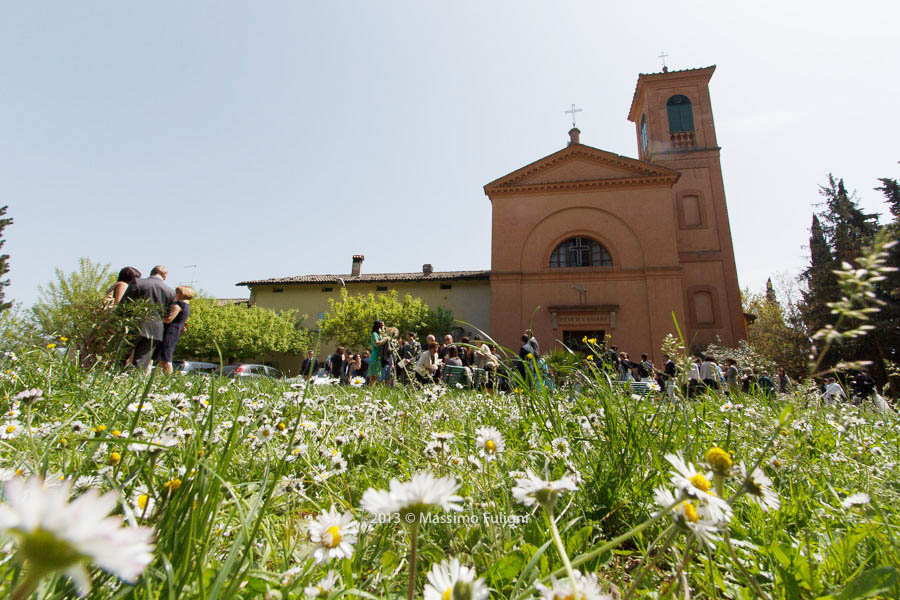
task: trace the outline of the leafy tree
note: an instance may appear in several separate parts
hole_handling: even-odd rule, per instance
[[[433,310],[420,298],[407,294],[401,299],[395,290],[385,294],[350,295],[342,288],[340,299],[330,299],[330,308],[325,317],[320,323],[320,328],[325,338],[349,347],[366,348],[374,320],[381,319],[389,326],[395,326],[403,333],[413,331],[422,339],[429,333],[440,335],[450,331],[454,324],[452,312],[442,308]]]
[[[114,283],[116,275],[110,271],[110,264],[94,263],[89,258],[81,257],[77,269],[69,274],[58,268],[54,271],[57,278],[38,288],[38,299],[32,308],[32,313],[36,323],[45,337],[70,336],[73,325],[81,319],[81,310],[87,306],[99,305],[107,289]]]
[[[796,379],[803,377],[806,373],[809,344],[805,330],[802,326],[795,306],[791,304],[788,298],[786,307],[777,301],[771,279],[767,281],[766,294],[752,293],[746,290],[743,295],[744,311],[755,315],[756,319],[748,328],[749,337],[748,342],[755,352],[773,362],[775,366],[785,369],[790,376]]]
[[[10,284],[8,279],[4,280],[1,278],[9,272],[9,254],[2,254],[0,257],[0,313],[4,312],[12,306],[12,302],[8,302],[4,300],[4,288]],[[2,237],[3,230],[9,225],[13,224],[13,219],[5,217],[8,206],[2,206],[0,209],[0,250],[4,246],[5,241]]]
[[[111,272],[109,264],[95,263],[88,258],[80,258],[77,270],[67,273],[57,268],[56,277],[45,286],[38,286],[39,298],[31,310],[31,324],[38,338],[68,347],[70,356],[77,358],[82,366],[89,367],[101,361],[113,363],[125,358],[133,346],[128,341],[144,319],[154,312],[159,313],[159,307],[143,301],[120,307],[116,310],[104,303],[105,293],[115,280],[116,274]]]
[[[225,362],[232,362],[258,358],[269,352],[281,352],[299,355],[312,348],[315,341],[310,332],[302,328],[296,311],[277,312],[266,308],[236,304],[219,305],[214,299],[197,298],[191,301],[191,311],[187,323],[187,328],[180,338],[176,353],[180,357],[217,359],[220,349]]]

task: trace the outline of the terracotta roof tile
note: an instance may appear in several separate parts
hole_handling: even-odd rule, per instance
[[[356,276],[346,274],[338,275],[333,274],[307,275],[242,281],[235,285],[240,286],[287,284],[311,284],[338,283],[342,281],[346,284],[357,283],[420,281],[482,280],[490,278],[490,271],[485,270],[478,271],[458,271],[432,272],[429,276],[421,272],[405,273],[381,273],[363,274]]]
[[[709,65],[711,66],[674,70],[670,70],[651,73],[639,73],[638,78],[629,111],[628,119],[631,120],[632,114],[634,112],[635,104],[640,86],[641,80],[645,78],[656,78],[660,76],[666,76],[674,74],[702,71],[711,69],[714,71],[717,65]]]

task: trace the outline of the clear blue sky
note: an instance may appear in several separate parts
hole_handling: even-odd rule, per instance
[[[831,170],[858,191],[867,210],[883,211],[876,178],[900,176],[900,122],[895,113],[900,90],[896,30],[900,9],[896,2],[484,2],[157,1],[151,2],[5,2],[0,9],[0,199],[16,222],[6,230],[6,252],[12,255],[8,296],[29,306],[57,266],[71,271],[80,256],[146,271],[155,263],[167,264],[175,284],[197,279],[197,286],[220,297],[246,296],[239,280],[311,273],[349,272],[351,254],[364,253],[367,272],[415,271],[428,261],[438,270],[490,268],[490,205],[482,185],[564,146],[570,124],[563,110],[576,102],[583,143],[636,157],[635,132],[626,117],[638,73],[659,70],[658,54],[665,49],[671,69],[718,65],[711,90],[741,286],[762,287],[768,274],[802,269],[816,189]]]

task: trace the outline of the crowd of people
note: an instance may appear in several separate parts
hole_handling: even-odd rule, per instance
[[[691,398],[709,391],[717,391],[725,394],[744,393],[760,394],[770,397],[790,393],[794,388],[795,384],[783,368],[778,368],[773,375],[760,368],[740,367],[735,359],[727,358],[722,362],[718,362],[711,356],[697,355],[692,357],[682,395]],[[657,369],[645,353],[638,362],[631,360],[627,353],[619,351],[612,345],[602,359],[605,366],[618,375],[619,382],[634,381],[652,384],[671,398],[675,396],[679,372],[678,367],[669,355],[663,355],[664,365],[662,369]],[[849,389],[849,393],[835,376],[829,376],[817,382],[817,390],[823,401],[830,404],[847,400],[856,404],[876,395],[876,385],[874,379],[864,371],[853,371],[844,376],[844,382]]]
[[[168,273],[166,266],[158,265],[151,269],[149,277],[143,278],[141,272],[133,267],[124,267],[119,272],[117,280],[107,291],[103,301],[104,306],[111,310],[139,300],[145,300],[154,308],[146,319],[141,323],[139,332],[129,341],[134,346],[125,362],[126,366],[136,366],[145,372],[149,372],[154,361],[165,372],[172,373],[173,354],[190,314],[190,300],[196,296],[195,291],[189,286],[178,286],[174,290],[165,283]]]
[[[339,345],[321,364],[310,350],[300,368],[306,378],[318,374],[347,384],[354,380],[372,385],[381,382],[387,385],[414,382],[423,385],[442,382],[447,368],[480,369],[489,375],[482,382],[486,388],[509,389],[517,382],[533,382],[540,378],[547,386],[553,387],[552,372],[541,354],[541,346],[531,330],[524,331],[517,355],[505,359],[497,346],[477,335],[471,339],[464,335],[457,343],[449,333],[439,341],[429,334],[421,345],[413,331],[401,336],[398,329],[378,320],[373,324],[369,337],[368,349],[357,353]],[[690,398],[709,392],[728,394],[759,394],[770,397],[790,393],[796,385],[782,367],[772,374],[766,370],[742,367],[732,357],[720,362],[710,355],[692,356],[679,396]],[[647,384],[674,399],[681,369],[670,356],[664,355],[662,368],[657,368],[647,354],[640,354],[640,360],[632,360],[626,352],[619,352],[615,345],[598,356],[589,355],[581,365],[588,370],[602,369],[619,382],[639,382]],[[849,396],[835,376],[821,382],[819,392],[826,403],[850,400],[857,402],[872,395],[875,389],[874,380],[864,372],[855,372],[846,380],[851,389]]]
[[[445,334],[440,341],[429,333],[421,343],[415,332],[408,332],[404,335],[395,327],[386,326],[382,320],[375,320],[369,335],[368,349],[356,353],[341,345],[321,363],[310,350],[301,366],[301,373],[307,378],[317,374],[346,383],[363,378],[370,386],[380,382],[390,386],[397,382],[406,384],[414,382],[423,385],[440,382],[449,369],[462,368],[471,373],[474,368],[482,370],[487,374],[485,385],[491,388],[508,389],[510,377],[498,347],[476,335],[471,338],[463,335],[457,343],[452,334]],[[524,343],[515,366],[524,375],[529,364],[538,364],[540,353],[538,342],[529,331],[523,338]]]
[[[552,387],[552,374],[541,354],[541,346],[530,328],[523,333],[518,354],[506,362],[498,347],[476,335],[472,338],[463,335],[457,343],[451,334],[444,335],[441,341],[429,334],[422,345],[413,331],[402,335],[398,329],[376,319],[369,335],[368,349],[356,353],[341,345],[320,364],[311,349],[301,366],[301,374],[307,378],[318,374],[346,383],[362,379],[370,385],[415,382],[422,385],[441,382],[447,368],[479,369],[487,373],[484,383],[487,388],[510,389],[514,369],[523,382],[541,380]],[[169,287],[165,282],[168,272],[165,266],[156,265],[145,279],[135,267],[124,267],[104,297],[104,306],[111,309],[136,300],[145,300],[157,308],[141,324],[138,334],[130,340],[133,348],[125,363],[149,372],[154,361],[167,373],[172,373],[173,354],[190,314],[190,301],[196,293],[190,286]],[[770,397],[791,392],[795,384],[781,367],[774,376],[762,370],[739,366],[733,357],[719,363],[711,356],[692,356],[682,395],[691,398],[708,391],[756,393]],[[599,357],[589,355],[583,366],[594,369],[602,367],[621,382],[639,382],[651,384],[670,398],[675,397],[679,368],[669,355],[663,355],[663,368],[656,368],[646,353],[636,361],[613,345]],[[826,403],[849,401],[858,403],[875,394],[875,381],[865,371],[853,371],[845,380],[850,394],[835,377],[828,377],[819,383],[819,394]]]
[[[692,357],[688,373],[682,394],[687,397],[694,397],[701,393],[713,390],[725,393],[761,393],[765,395],[790,392],[793,383],[783,369],[779,369],[775,376],[771,377],[767,372],[747,367],[740,368],[734,359],[728,357],[722,364],[710,356],[697,355]],[[618,352],[616,346],[611,346],[603,361],[618,373],[620,381],[636,381],[650,383],[665,391],[668,397],[674,397],[680,369],[668,354],[663,356],[664,365],[662,369],[657,369],[646,354],[641,354],[639,362],[631,360],[626,352]]]

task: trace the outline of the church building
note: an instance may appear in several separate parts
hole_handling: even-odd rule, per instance
[[[521,332],[530,327],[545,350],[559,341],[578,347],[582,338],[611,336],[612,344],[634,356],[646,351],[658,363],[662,338],[675,331],[674,316],[688,343],[695,348],[720,339],[723,345],[734,345],[746,335],[708,84],[716,67],[710,67],[639,75],[628,117],[634,123],[639,158],[630,158],[580,143],[580,131],[573,127],[566,147],[487,184],[483,189],[492,203],[491,271],[438,272],[426,265],[422,272],[362,275],[356,261],[350,275],[311,275],[239,282],[251,289],[251,303],[274,308],[295,308],[313,317],[327,309],[332,284],[340,282],[349,292],[394,289],[400,283],[406,292],[422,296],[433,308],[436,293],[440,304],[509,348],[518,348]]]

